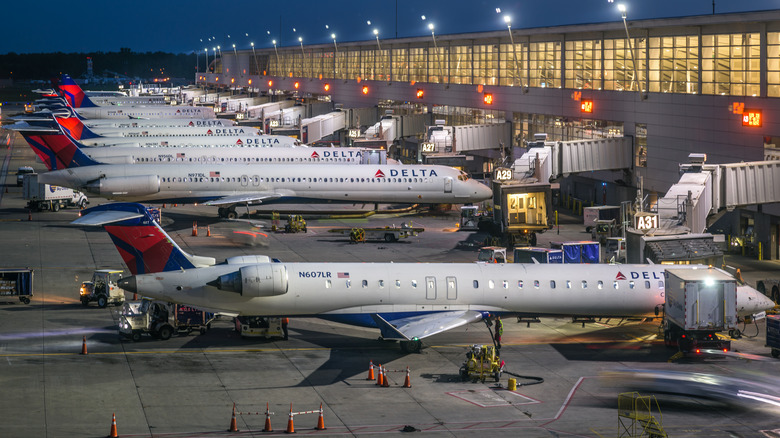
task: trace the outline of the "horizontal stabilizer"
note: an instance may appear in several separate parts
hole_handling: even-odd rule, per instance
[[[86,214],[71,222],[72,225],[77,225],[100,226],[106,224],[112,223],[143,217],[144,214],[135,212],[125,211],[96,211]]]

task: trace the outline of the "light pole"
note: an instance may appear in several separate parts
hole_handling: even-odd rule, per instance
[[[377,60],[376,62],[377,57],[380,57],[380,59],[383,59],[381,51],[381,47],[380,42],[378,36],[378,29],[374,28],[373,31],[373,35],[374,33],[376,39],[378,50],[375,56],[375,63],[374,61],[375,66],[380,72],[383,71],[378,65]],[[376,79],[376,76],[380,76],[375,74],[373,79]]]
[[[444,79],[442,71],[442,64],[439,55],[438,47],[435,38],[434,28],[434,24],[429,22],[428,27],[431,31],[432,37],[433,42],[436,53],[436,58],[437,62],[439,65],[439,78],[442,84],[443,82],[444,84]]]
[[[234,50],[235,62],[235,68],[238,69],[239,75],[242,76],[244,76],[243,75],[239,66],[239,63],[237,54],[236,45],[234,44],[232,44],[233,52]]]
[[[255,49],[254,42],[250,42],[251,47],[253,52],[253,56],[256,69],[256,73],[259,77],[259,66],[257,61]]]
[[[331,33],[331,38],[333,39],[335,52],[334,59],[334,76],[338,76],[338,51],[335,33]]]
[[[305,75],[304,74],[304,67],[305,57],[304,48],[302,42],[302,36],[301,38],[299,35],[298,40],[300,44],[302,54],[301,69],[301,76]]]
[[[639,81],[638,72],[636,64],[636,59],[634,55],[633,47],[632,43],[627,26],[626,18],[627,16],[627,10],[624,4],[621,3],[617,5],[618,9],[621,13],[625,31],[633,66],[634,76],[631,87],[633,87],[633,81],[635,80],[637,84],[638,91],[641,99],[645,99],[645,96]]]
[[[516,47],[513,39],[513,35],[511,29],[511,17],[508,15],[504,15],[503,19],[507,25],[508,31],[510,38],[510,42],[512,46],[513,56],[515,71],[515,77],[519,76],[520,82],[520,86],[523,86],[522,80],[522,76],[521,71],[518,65],[517,58]],[[513,84],[514,86],[514,79]]]
[[[276,56],[277,64],[277,70],[281,75],[281,67],[279,61],[279,57],[277,47],[277,43],[275,39],[271,41],[274,47]]]

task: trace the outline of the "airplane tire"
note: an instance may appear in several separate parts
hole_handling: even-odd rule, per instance
[[[226,217],[225,210],[225,208],[221,207],[219,207],[218,210],[218,216],[223,218]]]
[[[235,210],[228,210],[226,213],[225,217],[228,219],[236,219],[238,216]]]
[[[406,353],[419,353],[422,348],[422,342],[418,340],[413,341],[401,341],[400,344],[402,351]]]

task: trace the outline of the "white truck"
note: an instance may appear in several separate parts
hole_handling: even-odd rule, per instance
[[[23,186],[23,198],[29,202],[27,206],[30,210],[39,211],[48,210],[56,212],[62,208],[71,207],[84,208],[89,202],[87,196],[80,192],[69,188],[40,183],[38,181],[37,174],[33,173],[24,175]]]
[[[678,347],[681,353],[700,354],[702,349],[726,350],[731,350],[731,341],[717,337],[717,333],[728,330],[729,334],[737,333],[737,280],[719,268],[703,269],[666,269],[665,274],[664,339],[666,347]]]
[[[598,221],[612,221],[613,219],[615,224],[620,223],[620,216],[621,206],[613,206],[604,205],[600,206],[583,207],[583,221],[587,232],[590,233],[597,224]]]

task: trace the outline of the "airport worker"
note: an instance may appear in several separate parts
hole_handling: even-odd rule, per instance
[[[288,329],[289,319],[288,317],[284,317],[283,319],[282,317],[282,327],[284,338],[284,340],[288,340]]]
[[[500,350],[501,346],[501,339],[503,332],[503,323],[500,317],[501,316],[496,316],[495,327],[495,334],[496,348]]]

